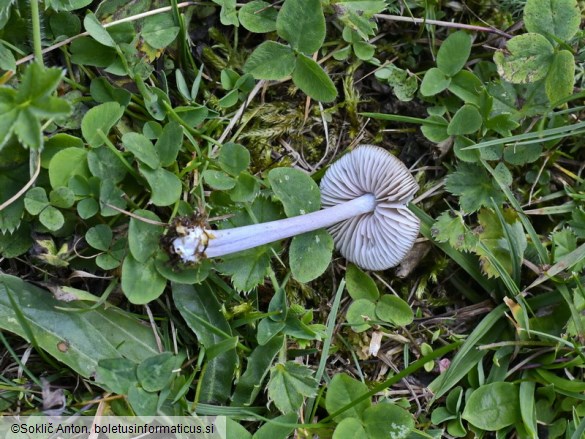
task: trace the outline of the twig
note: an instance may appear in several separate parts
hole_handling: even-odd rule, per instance
[[[41,166],[40,154],[37,160],[37,166],[35,171],[25,186],[16,193],[16,194],[0,205],[0,211],[4,210],[4,209],[10,205],[15,201],[34,184],[40,172]]]
[[[473,31],[493,33],[509,39],[513,37],[507,33],[495,28],[472,25],[442,21],[429,19],[425,19],[383,14],[375,14],[374,17],[378,19],[389,21],[394,21],[421,24],[426,24],[463,29],[473,30]]]

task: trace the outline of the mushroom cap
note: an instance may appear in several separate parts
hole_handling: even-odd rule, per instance
[[[383,270],[397,265],[406,255],[413,245],[419,233],[420,223],[418,219],[406,206],[413,198],[418,189],[418,185],[408,169],[400,160],[382,148],[371,145],[360,145],[351,152],[343,156],[330,167],[321,181],[321,200],[324,208],[349,201],[368,193],[374,194],[376,201],[376,207],[372,212],[358,215],[338,223],[329,228],[335,242],[336,247],[346,259],[365,269],[372,270]]]

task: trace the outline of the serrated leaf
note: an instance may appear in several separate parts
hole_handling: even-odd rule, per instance
[[[268,386],[268,396],[275,404],[278,409],[284,414],[296,411],[302,404],[305,397],[315,397],[318,384],[313,375],[313,371],[306,366],[290,361],[283,364],[277,364],[271,371]]]
[[[276,24],[276,28],[278,35],[289,43],[294,49],[307,54],[311,54],[317,51],[322,45],[326,36],[325,19],[320,0],[285,0],[278,14]]]
[[[270,250],[266,245],[252,249],[226,256],[223,261],[216,266],[222,273],[231,275],[234,288],[239,291],[248,291],[263,282],[270,266]]]
[[[254,78],[268,80],[280,80],[290,75],[293,71],[295,67],[295,57],[294,53],[290,47],[271,41],[266,41],[256,48],[246,62],[243,68],[244,72],[252,74]]]
[[[305,93],[312,98],[322,102],[333,102],[337,96],[337,90],[333,82],[324,70],[313,60],[305,55],[299,54],[296,59],[295,67],[292,73],[292,78],[295,85]]]
[[[496,64],[499,75],[506,80],[515,84],[523,84],[538,81],[546,76],[552,62],[554,49],[550,42],[544,36],[534,33],[529,33],[514,37],[507,42],[507,52],[501,51],[497,51],[494,55],[494,61]]]
[[[441,214],[436,220],[432,227],[431,232],[435,240],[439,242],[447,242],[455,249],[466,251],[472,250],[476,246],[477,239],[473,233],[465,226],[462,215],[457,212],[452,213],[448,211]]]
[[[447,178],[446,185],[446,189],[451,193],[459,196],[461,209],[466,213],[473,213],[483,206],[492,206],[492,198],[497,205],[501,205],[504,200],[504,196],[499,188],[482,167],[469,163],[460,163],[456,172],[451,173]]]
[[[32,112],[29,108],[23,108],[18,114],[18,116],[14,122],[14,132],[20,141],[30,149],[40,150],[43,142],[41,127],[39,120]]]
[[[257,33],[264,33],[271,32],[276,30],[276,22],[278,11],[270,4],[261,0],[254,0],[242,6],[239,11],[239,21],[246,30]]]
[[[581,19],[581,15],[578,4],[576,0],[528,0],[524,8],[524,23],[528,32],[533,32],[545,35],[550,34],[564,41],[569,41],[579,30]]]

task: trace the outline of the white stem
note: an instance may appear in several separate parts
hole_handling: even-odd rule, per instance
[[[373,194],[366,194],[358,198],[329,208],[306,214],[270,222],[222,230],[202,230],[190,232],[187,236],[176,238],[173,244],[176,253],[180,255],[185,262],[198,262],[201,256],[197,254],[203,251],[204,246],[201,242],[202,237],[209,236],[207,246],[204,252],[206,257],[213,258],[245,250],[305,233],[319,229],[329,227],[337,223],[355,216],[371,212],[376,208],[376,201]]]

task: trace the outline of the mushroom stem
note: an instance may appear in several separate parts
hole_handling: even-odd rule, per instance
[[[324,209],[306,214],[274,221],[229,229],[217,230],[202,229],[189,231],[187,235],[176,238],[172,244],[175,252],[186,262],[198,262],[202,256],[213,258],[245,250],[315,230],[328,227],[353,217],[374,211],[376,207],[376,199],[373,194],[367,193],[355,199]],[[204,240],[208,240],[205,247]]]

